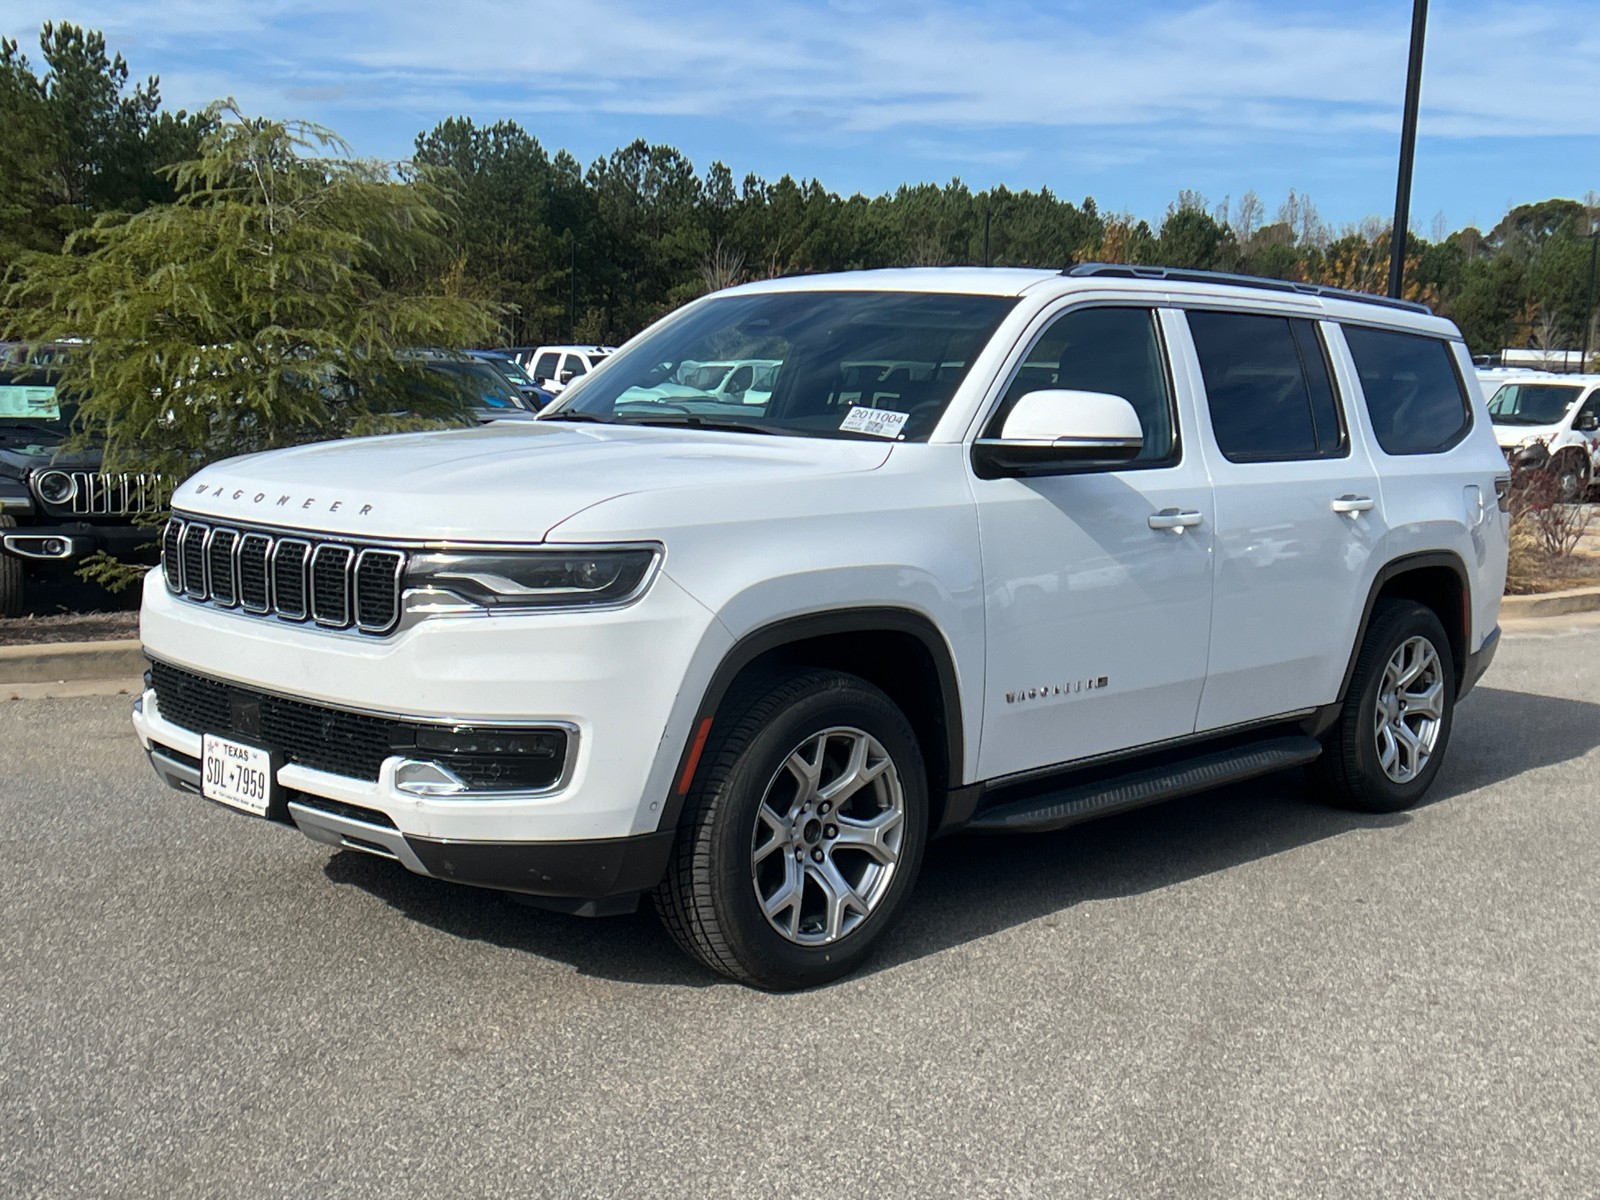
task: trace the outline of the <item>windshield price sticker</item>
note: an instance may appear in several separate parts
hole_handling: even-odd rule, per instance
[[[882,410],[859,406],[851,409],[839,425],[840,431],[865,433],[874,436],[898,439],[908,418],[908,413],[890,410]]]
[[[270,806],[273,775],[269,751],[234,742],[205,733],[202,744],[203,774],[202,792],[206,798],[258,816],[265,816]]]
[[[56,420],[61,416],[55,388],[51,386],[0,385],[0,416],[27,419]]]

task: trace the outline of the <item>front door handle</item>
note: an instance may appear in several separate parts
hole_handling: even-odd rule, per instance
[[[1358,513],[1372,510],[1375,506],[1375,502],[1371,497],[1346,494],[1335,499],[1330,503],[1333,513],[1353,516]]]
[[[1200,525],[1203,518],[1201,512],[1194,510],[1182,510],[1175,508],[1166,508],[1150,515],[1147,520],[1150,528],[1154,530],[1176,530],[1180,533],[1186,528]]]

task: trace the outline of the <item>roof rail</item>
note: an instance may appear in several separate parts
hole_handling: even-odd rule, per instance
[[[1106,277],[1220,284],[1310,295],[1400,309],[1406,311],[1432,315],[1432,310],[1423,303],[1380,296],[1324,285],[1197,269],[1125,264],[1082,263],[1061,271],[1063,275],[1075,277]]]

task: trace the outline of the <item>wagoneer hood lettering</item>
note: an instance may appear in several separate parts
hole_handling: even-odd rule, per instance
[[[620,495],[713,483],[729,489],[769,486],[783,480],[875,470],[886,460],[890,447],[866,442],[799,438],[754,438],[690,430],[524,423],[469,430],[321,443],[261,456],[247,456],[211,465],[181,486],[174,507],[218,521],[268,525],[353,536],[491,542],[540,542],[551,528],[585,508]]]

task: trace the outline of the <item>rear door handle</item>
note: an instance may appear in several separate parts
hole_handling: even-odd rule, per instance
[[[1176,508],[1166,508],[1150,515],[1147,520],[1149,527],[1155,530],[1176,530],[1181,533],[1183,529],[1200,525],[1203,518],[1201,512],[1194,510],[1180,510]]]
[[[1332,511],[1337,514],[1351,515],[1371,510],[1375,507],[1375,502],[1371,497],[1347,494],[1334,499],[1331,503]]]

